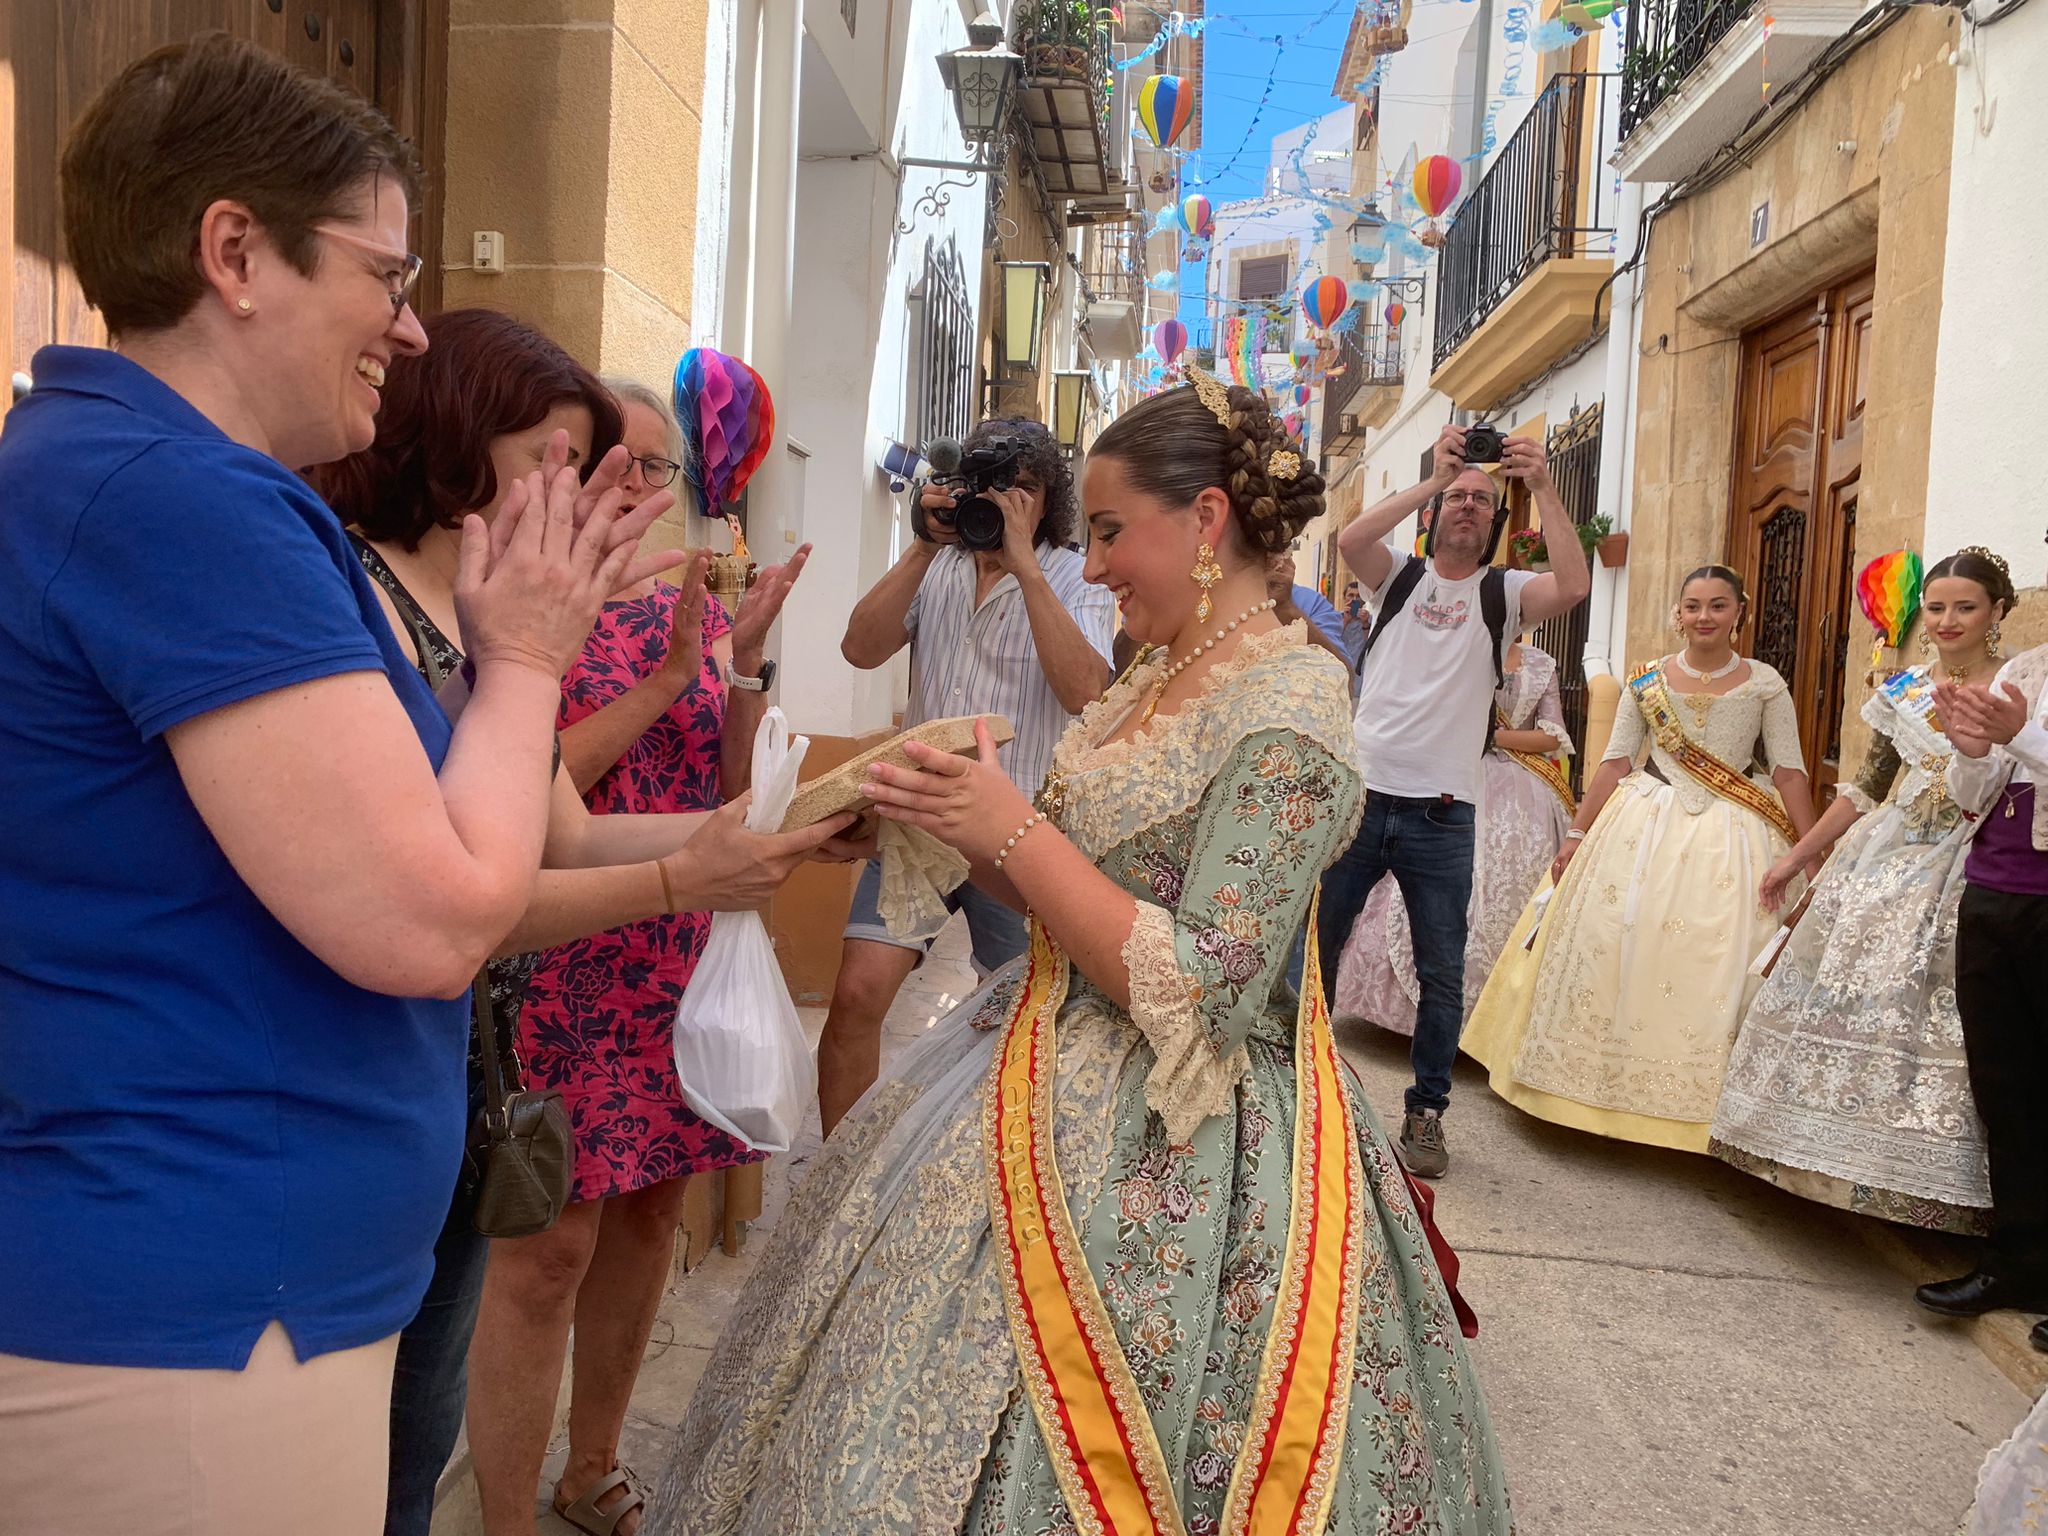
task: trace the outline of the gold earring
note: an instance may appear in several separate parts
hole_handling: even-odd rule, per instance
[[[1936,650],[1930,631],[1923,626],[1920,636],[1920,648],[1924,661],[1931,666],[1936,658]]]
[[[1986,650],[1989,657],[1995,659],[1999,653],[1999,647],[2002,637],[2002,624],[1998,621],[1994,621],[1987,632],[1986,637]]]
[[[244,314],[252,313],[254,308],[252,300],[245,297],[237,300],[237,307],[240,312]]]
[[[1206,621],[1214,611],[1209,590],[1222,579],[1224,573],[1216,563],[1213,548],[1205,541],[1199,546],[1197,562],[1192,574],[1194,581],[1202,588],[1196,612],[1197,621]]]

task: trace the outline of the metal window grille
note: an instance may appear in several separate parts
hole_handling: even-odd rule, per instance
[[[1590,619],[1588,604],[1582,602],[1541,624],[1534,633],[1533,642],[1556,660],[1563,720],[1573,744],[1571,779],[1575,793],[1583,788],[1587,697],[1584,657]],[[1604,416],[1602,402],[1577,413],[1548,438],[1546,448],[1553,480],[1575,526],[1584,526],[1599,512],[1597,494]]]
[[[1626,7],[1625,49],[1620,101],[1620,131],[1624,138],[1680,86],[1705,57],[1716,41],[1752,9],[1755,0],[1637,0]]]
[[[963,264],[955,243],[949,238],[942,247],[928,239],[922,276],[911,298],[917,310],[915,345],[915,397],[912,404],[916,443],[926,445],[938,437],[965,438],[972,424],[974,357],[974,324]]]

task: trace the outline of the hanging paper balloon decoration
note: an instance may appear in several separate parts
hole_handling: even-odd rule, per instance
[[[1335,325],[1349,307],[1351,300],[1349,288],[1343,279],[1333,277],[1324,277],[1309,285],[1303,296],[1302,305],[1305,315],[1313,325],[1325,329]]]
[[[1389,301],[1384,312],[1387,325],[1391,328],[1398,329],[1405,317],[1405,305],[1398,300]]]
[[[1301,438],[1303,418],[1301,413],[1290,411],[1283,418],[1283,425],[1289,437],[1297,440]]]
[[[1185,80],[1175,75],[1157,74],[1148,78],[1139,89],[1138,114],[1141,124],[1157,148],[1164,149],[1172,145],[1191,120],[1195,104],[1195,91]]]
[[[1457,161],[1445,155],[1433,155],[1420,160],[1415,168],[1412,185],[1415,201],[1425,215],[1433,220],[1456,200],[1462,183],[1462,171]]]
[[[673,380],[673,402],[689,448],[690,480],[698,499],[698,509],[704,516],[721,517],[735,503],[769,451],[774,432],[774,410],[770,392],[758,373],[739,359],[708,348],[693,348],[680,358]]]
[[[1194,237],[1205,240],[1211,237],[1214,231],[1213,208],[1210,199],[1200,193],[1185,196],[1180,205],[1180,220],[1184,228]]]
[[[1181,321],[1170,318],[1160,322],[1153,330],[1153,346],[1162,362],[1170,368],[1185,348],[1187,341],[1187,329]]]
[[[1306,383],[1296,383],[1293,392],[1293,398],[1296,406],[1305,406],[1309,403],[1312,393],[1311,386]]]
[[[1618,10],[1619,0],[1579,0],[1579,3],[1567,3],[1560,8],[1559,19],[1578,29],[1582,33],[1596,32],[1601,22]]]
[[[1291,357],[1298,366],[1306,366],[1314,360],[1317,354],[1317,349],[1313,340],[1302,336],[1294,342],[1290,350]]]
[[[1857,577],[1857,596],[1863,612],[1877,630],[1871,658],[1871,672],[1874,676],[1886,647],[1899,647],[1920,605],[1923,577],[1921,556],[1911,549],[1903,549],[1872,559]]]

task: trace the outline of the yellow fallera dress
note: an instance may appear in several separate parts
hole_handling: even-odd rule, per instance
[[[1784,811],[1763,775],[1743,775],[1759,751],[1768,770],[1803,767],[1795,710],[1782,677],[1754,660],[1749,678],[1724,695],[1676,694],[1664,687],[1660,666],[1631,681],[1606,756],[1643,763],[1616,788],[1549,900],[1540,893],[1524,911],[1475,1007],[1462,1047],[1489,1070],[1492,1088],[1510,1103],[1539,1118],[1618,1139],[1704,1153],[1729,1054],[1758,981],[1748,969],[1779,928],[1779,919],[1756,903],[1762,876],[1789,847]]]

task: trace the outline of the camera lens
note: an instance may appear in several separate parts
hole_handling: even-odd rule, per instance
[[[1001,548],[1004,540],[1004,515],[1000,507],[987,496],[975,495],[962,499],[953,511],[952,520],[962,547],[975,551],[991,551]]]

